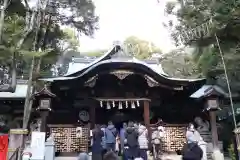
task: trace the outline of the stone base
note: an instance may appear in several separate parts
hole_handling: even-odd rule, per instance
[[[215,160],[224,160],[224,156],[219,149],[214,149],[212,155],[212,159]]]
[[[211,143],[207,143],[207,152],[213,153],[211,152],[213,152],[213,144]],[[221,150],[219,151],[223,151],[223,145],[222,141],[218,141],[218,148]]]

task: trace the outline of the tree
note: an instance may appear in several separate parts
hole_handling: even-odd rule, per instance
[[[240,76],[239,76],[239,44],[240,40],[239,31],[240,27],[239,22],[240,11],[239,13],[240,1],[226,1],[228,0],[216,1],[207,0],[199,1],[195,0],[191,1],[187,0],[186,1],[180,0],[176,3],[172,2],[167,4],[166,9],[166,13],[176,16],[179,22],[178,24],[174,25],[171,23],[167,26],[171,28],[172,32],[172,36],[177,45],[181,43],[185,45],[189,45],[195,49],[193,53],[196,62],[199,68],[204,74],[207,78],[209,83],[217,83],[224,87],[227,86],[220,54],[217,42],[215,37],[217,36],[221,48],[224,54],[224,58],[226,63],[228,74],[230,80],[230,84],[232,89],[238,89]]]
[[[239,31],[240,27],[239,22],[240,11],[239,13],[240,1],[234,1],[223,0],[219,1],[205,0],[200,1],[194,0],[185,0],[187,1],[180,0],[177,4],[169,3],[166,8],[166,12],[169,14],[175,15],[180,22],[176,25],[171,25],[172,31],[172,36],[178,45],[180,43],[187,45],[192,45],[195,49],[194,56],[199,68],[204,72],[209,84],[217,84],[228,90],[231,109],[232,111],[234,125],[235,129],[237,125],[233,103],[232,92],[239,92],[240,81],[239,70],[239,53],[240,55],[239,45],[240,40]]]
[[[5,23],[3,25],[2,35],[1,52],[6,54],[1,55],[3,60],[12,57],[13,61],[11,65],[12,71],[11,83],[16,86],[16,63],[17,61],[23,70],[28,70],[28,88],[24,106],[23,127],[25,130],[28,125],[32,105],[31,94],[35,92],[37,79],[40,75],[40,71],[42,67],[49,68],[49,67],[57,56],[61,47],[59,41],[66,38],[66,35],[60,30],[59,23],[77,28],[78,32],[88,35],[92,35],[96,27],[97,18],[94,13],[94,6],[91,1],[85,0],[87,1],[54,1],[53,4],[48,4],[47,1],[42,1],[36,6],[34,11],[30,8],[27,0],[25,0],[23,6],[22,3],[16,6],[16,1],[11,1],[8,7],[5,9],[7,14],[4,18]],[[62,10],[69,11],[69,14],[65,14],[60,11]],[[46,10],[39,9],[45,5],[47,5]],[[50,60],[50,63],[46,64],[46,59]],[[6,91],[4,88],[0,91]],[[15,89],[10,90],[14,91]]]
[[[61,47],[61,52],[64,54],[65,51],[69,50],[73,50],[77,51],[79,46],[79,42],[77,37],[76,34],[73,29],[69,28],[65,28],[63,31],[64,35],[61,41],[60,40],[60,45],[62,48]]]
[[[12,80],[17,79],[13,77],[14,73],[13,70],[17,68],[17,75],[23,77],[27,78],[29,74],[30,63],[29,56],[24,56],[24,54],[19,55],[16,51],[15,56],[3,48],[9,48],[11,46],[16,46],[15,43],[19,44],[19,49],[29,51],[35,48],[44,50],[44,48],[53,48],[52,52],[40,58],[45,60],[41,60],[40,67],[43,75],[49,75],[50,73],[51,64],[55,63],[59,54],[61,51],[62,47],[60,42],[64,40],[69,38],[60,28],[59,24],[69,25],[75,28],[80,33],[88,35],[92,35],[95,29],[97,29],[96,25],[99,18],[95,16],[94,10],[95,8],[92,1],[84,0],[80,2],[76,0],[70,2],[68,1],[49,1],[48,2],[44,15],[46,15],[44,20],[40,24],[37,34],[38,39],[34,45],[33,44],[37,26],[29,25],[36,21],[38,16],[35,12],[31,12],[30,8],[28,4],[31,0],[29,1],[27,0],[25,1],[12,0],[8,2],[5,8],[3,8],[1,16],[4,17],[4,22],[6,23],[1,23],[3,29],[2,36],[2,41],[1,45],[5,46],[0,48],[0,52],[5,54],[0,54],[0,60],[2,65],[3,71],[0,71],[2,82],[6,82],[0,88],[1,91],[7,91],[9,87],[9,83],[12,82],[10,86],[15,86]],[[17,67],[13,67],[14,65],[12,59],[16,59],[16,63]],[[14,91],[14,87],[10,87],[10,90]],[[2,4],[7,1],[3,0]],[[62,13],[62,10],[67,11]],[[80,3],[82,5],[75,5]],[[12,71],[12,74],[8,73]],[[14,26],[16,28],[11,28]],[[3,77],[8,77],[6,78],[2,78]],[[64,13],[68,12],[68,14]],[[15,58],[13,57],[18,56]]]
[[[99,57],[106,53],[108,51],[106,50],[102,49],[104,50],[95,50],[81,53],[81,55],[84,55],[90,57]]]
[[[0,44],[2,40],[2,32],[4,21],[6,8],[7,8],[9,4],[9,0],[3,0],[1,5],[2,5],[1,11],[0,15],[1,13],[0,18]]]
[[[51,66],[52,68],[51,74],[54,69],[53,75],[54,73],[54,76],[61,76],[65,74],[67,70],[65,69],[68,67],[66,67],[72,59],[72,57],[76,55],[80,55],[79,50],[78,52],[79,46],[79,42],[76,33],[73,29],[69,28],[65,28],[64,30],[63,28],[63,36],[59,42],[59,53],[57,58],[57,62]],[[50,71],[49,69],[48,71]]]
[[[191,54],[185,52],[187,51],[183,50],[178,49],[170,52],[171,53],[163,54],[163,56],[160,60],[160,64],[161,63],[164,70],[168,75],[172,77],[183,78],[198,78],[202,76],[199,72],[198,69],[193,60]]]
[[[132,37],[128,37],[124,42],[126,45],[130,44],[134,47],[131,47],[136,51],[133,51],[135,55],[134,56],[140,59],[145,59],[150,58],[153,53],[162,53],[160,49],[157,47],[151,42],[137,38],[138,37],[130,36]]]

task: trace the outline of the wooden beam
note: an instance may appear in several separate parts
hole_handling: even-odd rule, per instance
[[[72,128],[77,127],[75,125],[71,124],[48,124],[47,126],[51,128]]]
[[[151,101],[151,99],[145,98],[95,98],[96,100],[101,101]]]

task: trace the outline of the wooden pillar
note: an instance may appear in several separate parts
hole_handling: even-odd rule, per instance
[[[212,135],[212,139],[213,147],[214,149],[218,148],[218,134],[217,129],[216,116],[216,112],[214,111],[210,111],[209,113],[210,117],[211,131]]]
[[[90,126],[92,130],[95,126],[95,118],[96,114],[95,113],[95,108],[96,110],[95,106],[91,106],[90,109],[90,121],[91,125]]]
[[[149,101],[145,100],[144,103],[144,121],[145,125],[148,130],[148,135],[149,141],[150,143],[149,143],[151,147],[151,134],[150,121],[150,112]]]

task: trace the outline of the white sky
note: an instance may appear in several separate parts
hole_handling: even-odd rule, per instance
[[[167,52],[175,48],[170,38],[169,31],[161,24],[169,19],[164,15],[164,9],[165,5],[168,0],[158,0],[161,2],[159,3],[155,0],[93,0],[95,4],[96,8],[96,14],[100,17],[99,24],[99,30],[96,31],[94,37],[90,38],[85,36],[80,36],[80,51],[87,51],[99,49],[108,49],[113,43],[113,41],[122,41],[128,37],[133,35],[138,37],[142,39],[151,41],[161,48],[163,52]]]

